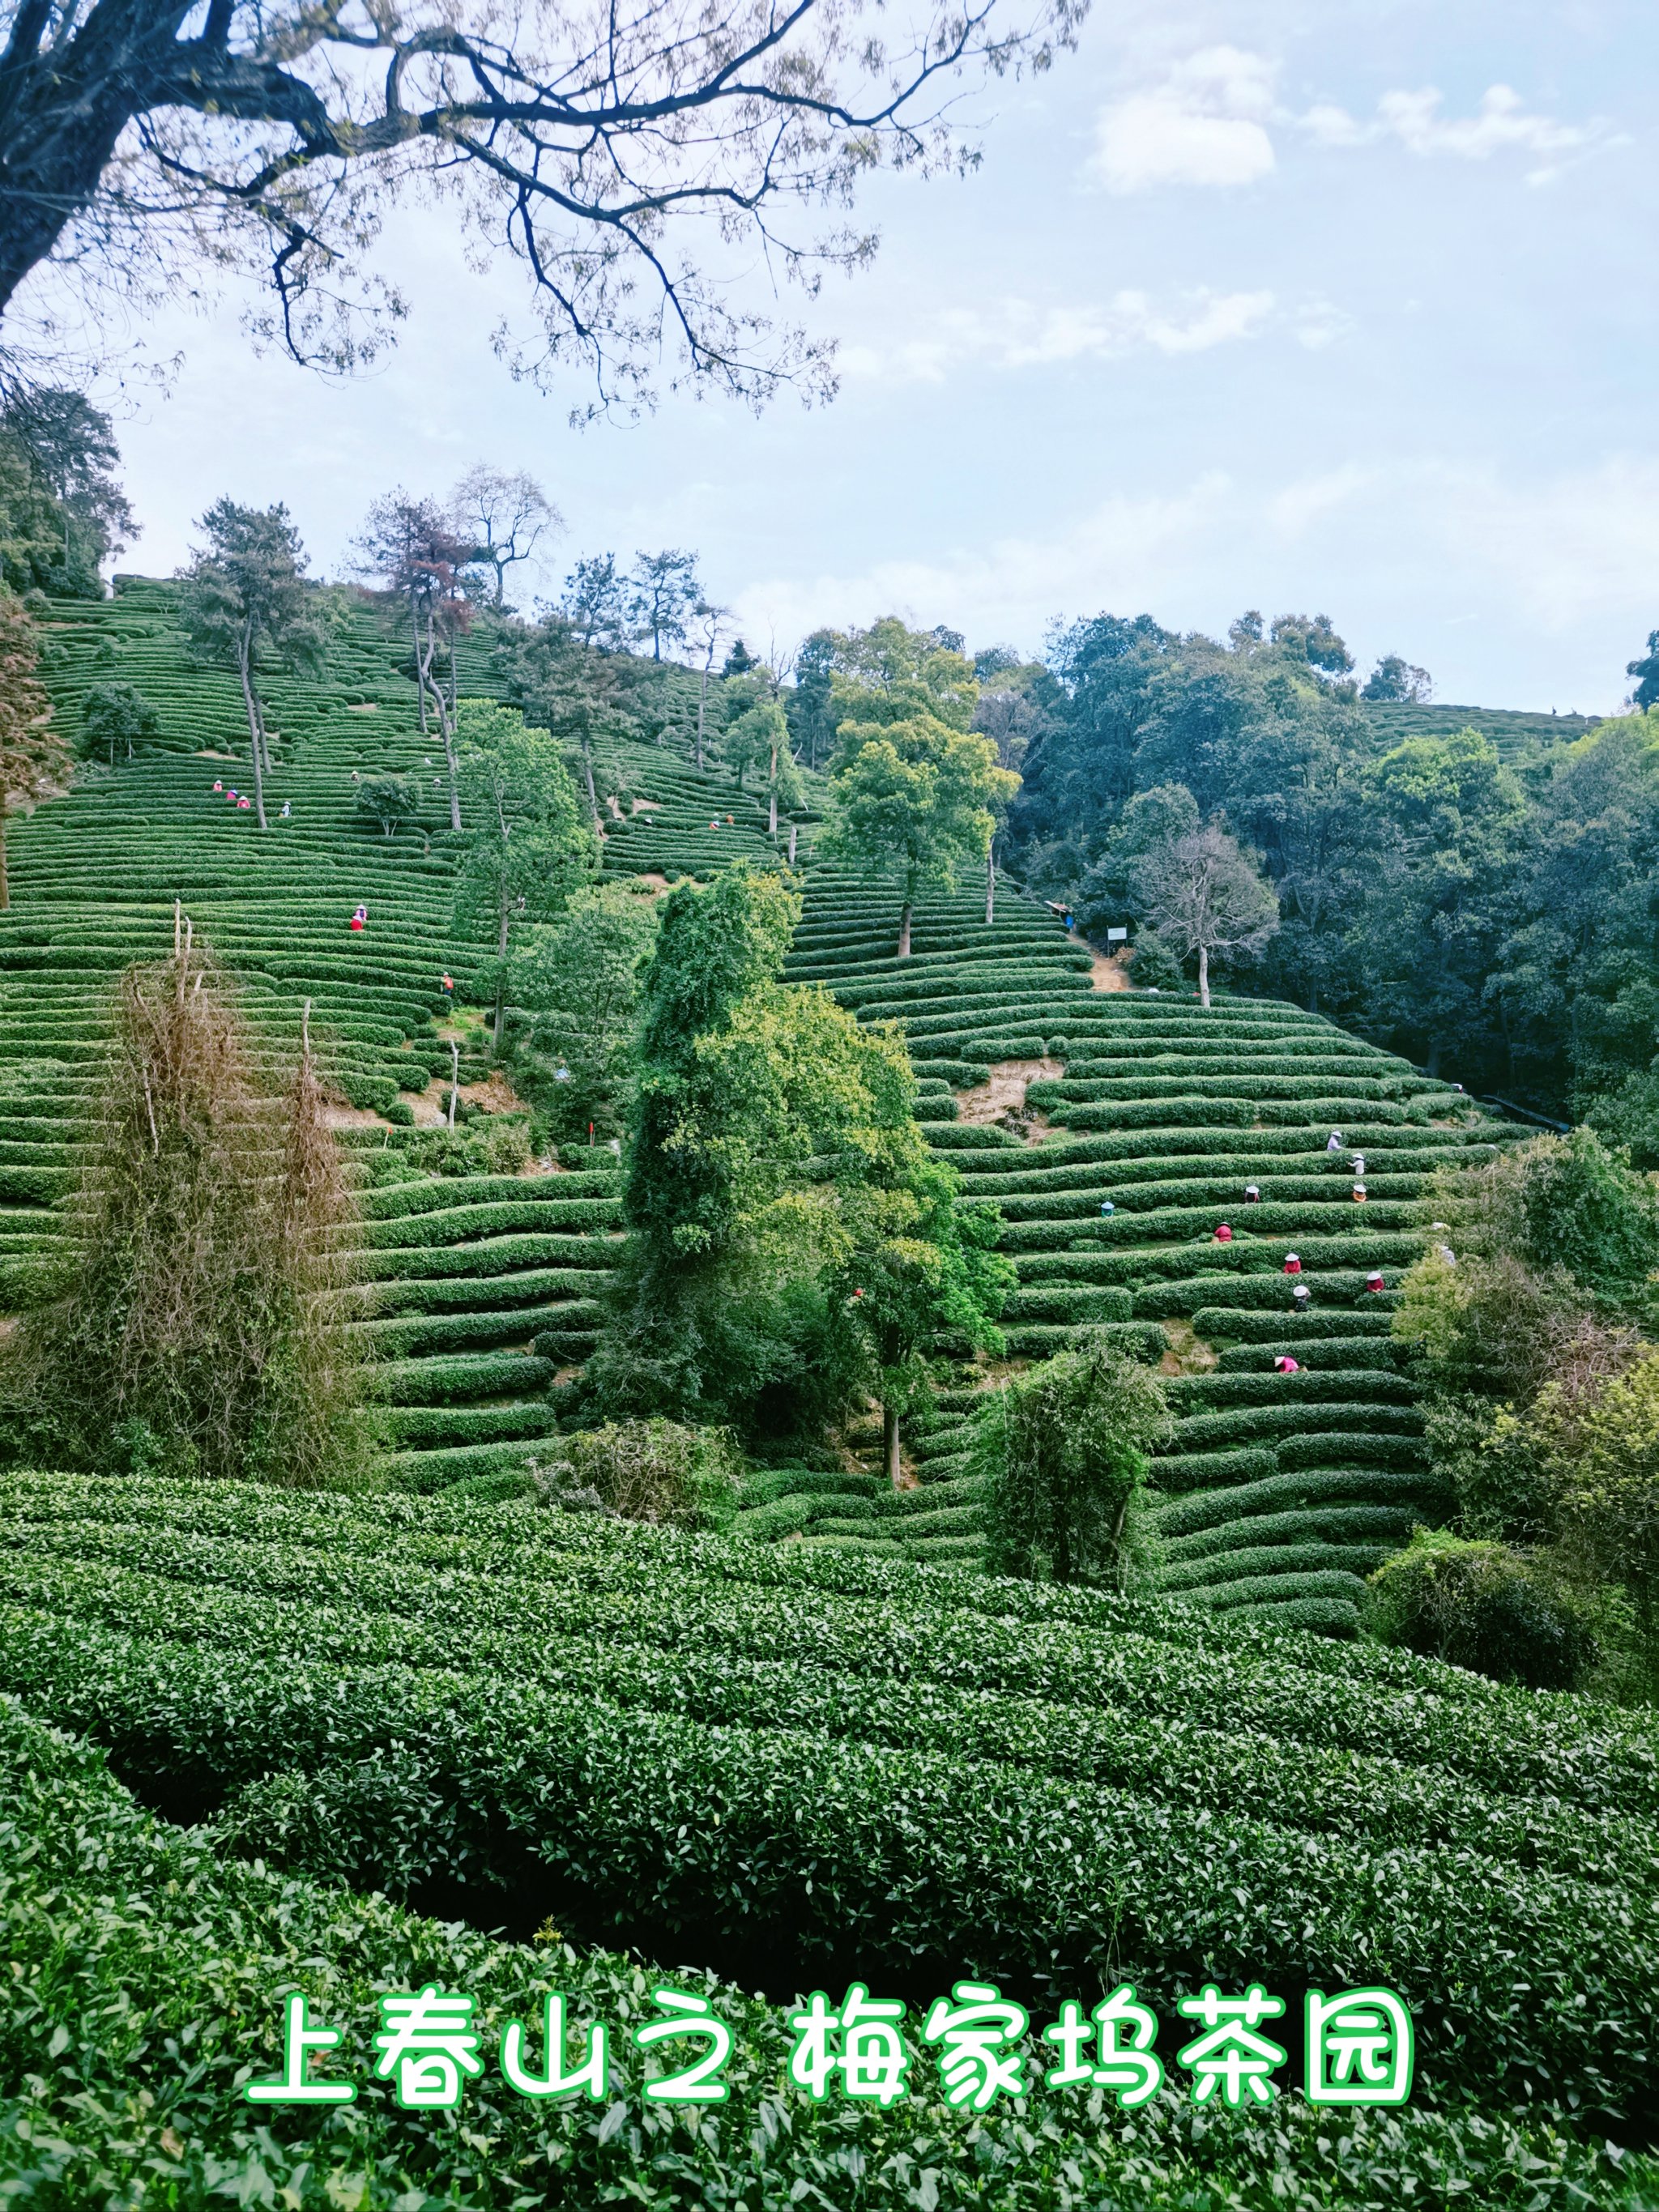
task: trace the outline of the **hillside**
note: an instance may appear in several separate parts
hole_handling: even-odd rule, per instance
[[[816,860],[804,822],[805,908],[785,968],[868,1021],[903,1022],[927,1141],[1000,1215],[1018,1283],[1004,1318],[1010,1362],[1038,1360],[1091,1323],[1164,1370],[1178,1427],[1152,1469],[1164,1589],[1136,1598],[990,1577],[967,1449],[975,1400],[1004,1364],[959,1362],[892,1489],[860,1428],[749,1462],[731,1532],[694,1536],[549,1504],[531,1476],[599,1328],[618,1250],[621,1164],[604,1146],[528,1159],[520,1103],[486,1050],[473,948],[455,939],[441,800],[396,641],[358,606],[322,684],[283,697],[267,834],[220,792],[240,775],[240,703],[185,658],[164,586],[139,587],[59,633],[50,678],[70,718],[107,629],[166,710],[163,748],[46,803],[14,829],[14,908],[0,918],[0,1306],[27,1300],[75,1206],[78,1125],[109,1044],[112,982],[188,921],[236,974],[264,1052],[290,1055],[304,1006],[349,1104],[334,1114],[364,1202],[353,1322],[374,1356],[392,1440],[387,1489],[347,1496],[98,1474],[0,1473],[0,1915],[20,1977],[0,2019],[0,2199],[102,2212],[113,2202],[392,2212],[612,2203],[787,2212],[1394,2212],[1400,2205],[1643,2212],[1659,2200],[1653,2008],[1658,1752],[1650,1715],[1495,1682],[1353,1637],[1362,1577],[1420,1521],[1445,1516],[1388,1325],[1437,1166],[1481,1159],[1517,1132],[1405,1061],[1283,1001],[1139,992],[1013,884],[922,902],[902,963],[893,893]],[[434,1978],[476,1996],[485,2056],[555,1988],[614,2035],[604,2101],[511,2094],[488,2065],[451,2126],[398,2106],[371,2071],[378,1996]],[[667,741],[599,747],[606,875],[652,884],[774,853],[758,805]],[[856,1981],[906,2008],[910,2084],[891,2107],[797,2094],[788,1995]],[[1387,1985],[1411,2006],[1417,2051],[1408,2106],[1333,2111],[1305,2095],[1307,1994]],[[1261,1983],[1285,2003],[1278,2100],[1235,2120],[1194,2102],[1175,2007],[1204,1985]],[[1047,2076],[1046,2023],[1127,1980],[1158,2018],[1165,2088],[1139,2109]],[[1027,2014],[1019,2100],[952,2109],[921,2024],[959,1977],[981,1977]],[[727,2102],[665,2110],[630,2036],[667,1987],[699,1993],[735,2033]],[[252,2114],[235,2092],[279,2065],[277,1992],[299,1984],[362,2090],[349,2106]],[[391,839],[358,814],[354,776],[418,774],[433,803]],[[459,1146],[432,1139],[456,1065],[464,1100]],[[478,653],[462,656],[463,690],[492,685]]]
[[[981,896],[935,902],[919,908],[911,960],[891,959],[892,902],[824,870],[813,873],[787,975],[825,982],[863,1019],[903,1019],[920,1079],[929,1137],[963,1175],[966,1194],[998,1204],[1020,1284],[1005,1316],[1011,1355],[1042,1358],[1082,1322],[1105,1323],[1170,1369],[1180,1427],[1174,1449],[1155,1468],[1170,1589],[1218,1608],[1272,1607],[1303,1625],[1352,1627],[1361,1577],[1443,1501],[1423,1464],[1419,1421],[1388,1338],[1394,1290],[1366,1290],[1374,1268],[1391,1287],[1423,1246],[1420,1200],[1435,1167],[1478,1158],[1513,1133],[1445,1085],[1294,1006],[1261,1000],[1220,1000],[1206,1012],[1188,999],[1095,988],[1092,958],[1042,908],[1005,894],[988,928]],[[956,1391],[918,1451],[917,1487],[894,1493],[875,1477],[837,1469],[770,1476],[756,1528],[892,1547],[918,1559],[972,1559],[981,1548],[979,1507],[961,1470],[971,1391]],[[1022,1134],[988,1119],[991,1075],[1026,1109]],[[1313,1299],[1297,1316],[1283,1261],[1294,1251]],[[1365,1157],[1365,1204],[1353,1202],[1351,1147]],[[1279,1376],[1273,1358],[1288,1350],[1303,1371]]]
[[[902,1019],[921,1081],[927,1136],[962,1173],[967,1195],[995,1202],[1020,1282],[1005,1318],[1012,1357],[1042,1358],[1083,1322],[1106,1323],[1169,1370],[1180,1433],[1156,1470],[1168,1588],[1195,1602],[1340,1631],[1352,1628],[1362,1577],[1443,1503],[1424,1465],[1419,1419],[1388,1340],[1393,1284],[1420,1248],[1426,1176],[1512,1133],[1445,1085],[1291,1005],[1097,989],[1096,963],[1047,910],[1005,884],[990,927],[979,893],[923,903],[908,962],[894,959],[891,897],[826,867],[812,868],[788,977],[825,983],[861,1020]],[[232,684],[187,660],[165,586],[136,585],[51,632],[50,683],[70,724],[88,684],[118,669],[162,707],[166,750],[82,781],[14,831],[15,904],[0,923],[0,1282],[25,1295],[33,1265],[62,1227],[74,1176],[74,1122],[102,1054],[108,987],[126,961],[169,948],[176,902],[238,975],[273,1052],[292,1044],[304,1001],[356,1112],[342,1139],[360,1154],[410,1142],[385,1116],[440,1119],[453,1043],[468,1095],[493,1101],[476,1018],[441,994],[446,967],[465,1000],[470,951],[451,938],[440,811],[389,840],[356,813],[354,776],[395,768],[436,781],[397,644],[362,605],[318,685],[271,688],[279,753],[265,836],[212,785],[235,781],[241,707]],[[367,1190],[361,1322],[381,1366],[398,1486],[423,1491],[523,1463],[556,1425],[547,1388],[591,1350],[614,1255],[619,1170],[605,1152],[541,1171],[376,1178]],[[938,1425],[915,1442],[915,1487],[894,1492],[864,1463],[835,1452],[751,1476],[743,1519],[751,1533],[971,1563],[981,1551],[981,1512],[963,1466],[972,1387],[945,1393]],[[662,746],[611,747],[605,872],[667,878],[770,850],[756,802]],[[1313,1304],[1295,1315],[1283,1262],[1296,1251]],[[1352,1202],[1350,1148],[1365,1155],[1367,1203]],[[477,655],[461,669],[469,689],[489,688]],[[370,908],[364,934],[346,927],[359,899]],[[1301,1371],[1273,1371],[1288,1349]]]
[[[1510,764],[1533,752],[1585,736],[1602,718],[1573,714],[1561,714],[1478,708],[1437,702],[1424,704],[1360,702],[1366,725],[1383,748],[1415,738],[1443,737],[1471,727],[1490,738],[1501,758]]]
[[[0,2016],[0,2192],[25,2203],[102,2207],[118,2185],[146,2199],[405,2212],[414,2202],[508,2209],[536,2203],[860,2206],[866,2212],[1391,2212],[1402,2203],[1531,2212],[1548,2201],[1639,2212],[1659,2186],[1652,2159],[1579,2136],[1536,2109],[1537,2093],[1650,2130],[1653,1752],[1630,1725],[1572,1699],[1539,1701],[1401,1656],[1255,1636],[1179,1612],[955,1575],[435,1500],[357,1501],[15,1477],[0,1480],[0,1685],[26,1687],[33,1713],[0,1693],[0,1904],[21,2000]],[[1172,2088],[1132,2115],[1111,2112],[1097,2090],[1045,2087],[1035,2033],[1066,1991],[1090,1986],[1101,1938],[1165,2012],[1195,1958],[1267,1975],[1292,2001],[1308,1975],[1395,1979],[1419,2009],[1418,2094],[1404,2110],[1338,2112],[1285,2093],[1271,2112],[1220,2125],[1182,2094],[1164,2017]],[[873,1988],[921,2007],[954,1975],[981,1964],[1029,2003],[1028,2096],[976,2115],[948,2108],[920,2051],[906,2099],[890,2111],[789,2094],[787,1990],[797,1964],[839,1972],[851,1953]],[[459,2127],[433,2125],[370,2078],[378,1995],[432,1978],[474,1995],[486,2049],[555,1989],[614,2037],[608,2105],[511,2096],[490,2070],[468,2086]],[[734,2032],[727,2103],[682,2116],[646,2105],[629,2028],[651,2016],[652,1972],[624,1944],[650,1936],[678,1988],[702,1993]],[[238,2082],[280,2065],[275,1992],[297,1981],[344,2040],[335,2061],[362,2088],[349,2108],[267,2117],[240,2101]],[[557,1902],[533,1946],[477,1935],[455,1912],[522,1928]]]

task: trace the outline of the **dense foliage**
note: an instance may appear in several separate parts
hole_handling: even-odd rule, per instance
[[[1108,1333],[1082,1331],[1073,1347],[1038,1365],[992,1395],[981,1449],[988,1465],[991,1564],[1000,1572],[1128,1588],[1151,1577],[1144,1490],[1151,1447],[1170,1441],[1173,1425],[1158,1379],[1115,1346]]]
[[[301,590],[324,658],[315,678],[264,660],[270,833],[225,788],[258,742],[233,669],[188,662],[173,590],[51,611],[46,670],[60,725],[87,752],[97,693],[128,678],[157,725],[128,757],[114,724],[63,805],[40,809],[20,838],[27,896],[0,933],[0,1266],[20,1287],[63,1258],[82,1163],[72,1141],[111,1035],[101,994],[139,950],[163,951],[179,886],[212,922],[246,1015],[251,1090],[289,1057],[308,997],[350,1113],[331,1141],[355,1250],[329,1288],[344,1346],[371,1365],[401,1492],[349,1500],[158,1481],[148,1432],[77,1455],[87,1473],[0,1483],[0,1675],[46,1719],[108,1747],[116,1774],[202,1833],[170,1844],[85,1758],[33,1724],[0,1793],[98,1840],[7,1875],[14,1950],[70,1973],[0,1999],[0,2046],[31,2051],[62,2022],[64,2083],[27,2089],[29,2186],[99,2210],[131,2169],[191,2204],[229,2186],[295,2203],[575,2202],[626,2193],[746,2206],[1637,2204],[1645,2169],[1583,2146],[1652,2130],[1651,1716],[1521,1684],[1651,1687],[1655,1369],[1652,1194],[1643,1176],[1586,1135],[1531,1146],[1448,1083],[1281,999],[1188,990],[1175,928],[1141,936],[1126,991],[1118,968],[979,861],[1020,764],[1040,763],[1067,709],[1066,684],[962,641],[883,623],[824,635],[795,683],[732,649],[660,556],[632,613],[615,570],[532,624],[506,612],[489,519],[413,514],[441,556],[436,599]],[[902,2114],[812,2112],[781,2087],[775,2011],[711,1984],[755,2053],[731,2102],[692,2126],[657,2128],[624,2069],[609,2108],[529,2118],[493,2097],[427,2131],[367,2094],[349,2118],[284,2122],[263,2143],[209,2095],[295,1958],[365,2033],[374,1978],[417,1950],[483,1994],[493,2032],[533,1960],[620,2020],[636,2017],[649,1972],[595,1944],[779,1993],[859,1972],[919,2003],[963,1972],[1018,1990],[1036,2014],[1132,1972],[1164,2008],[1198,1979],[1391,1980],[1410,1995],[1425,2040],[1414,2106],[1316,2128],[1294,2099],[1250,2129],[1209,2125],[1169,2092],[1133,2122],[1055,2094],[971,2131],[919,2096]],[[1191,757],[1130,789],[1086,868],[1085,918],[1139,922],[1194,839],[1237,873],[1248,931],[1280,905],[1272,822],[1235,818]],[[875,845],[827,864],[813,769],[903,726],[908,773],[954,748],[982,780],[918,879],[906,957],[895,957],[902,884]],[[1361,709],[1328,622],[1242,626],[1226,654],[1293,717],[1423,711],[1396,695]],[[1438,785],[1409,721],[1373,748],[1395,807]],[[544,1929],[544,1946],[503,1959],[460,1922]],[[1437,738],[1477,796],[1483,744]],[[202,2070],[158,2057],[181,2022]]]
[[[1504,763],[1490,738],[1474,731],[1393,740],[1341,678],[1346,657],[1320,641],[1316,624],[1239,623],[1226,644],[1167,632],[1151,618],[1100,617],[1064,630],[1025,691],[1037,710],[1010,830],[1031,880],[1103,924],[1127,921],[1115,840],[1138,795],[1174,785],[1263,856],[1282,915],[1279,932],[1245,975],[1252,985],[1325,1010],[1427,1064],[1553,1112],[1590,1113],[1657,1162],[1650,1068],[1659,1044],[1651,994],[1659,935],[1652,890],[1659,873],[1659,749],[1644,714],[1604,722],[1585,738]]]
[[[736,2033],[727,2104],[683,2114],[645,2104],[627,2029],[653,2014],[650,1971],[620,1953],[573,1948],[549,1927],[530,1949],[222,1854],[211,1836],[169,1829],[139,1807],[92,1752],[45,1727],[0,1700],[0,1917],[15,1965],[0,1996],[0,2196],[76,2212],[104,2212],[113,2194],[188,2207],[277,2201],[295,2212],[427,2212],[462,2204],[505,2212],[525,2204],[528,2174],[538,2202],[595,2203],[614,2197],[661,2212],[687,2198],[776,2212],[812,2197],[907,2212],[922,2196],[945,2212],[1392,2212],[1403,2191],[1430,2203],[1451,2174],[1498,2212],[1531,2212],[1540,2188],[1632,2212],[1656,2185],[1650,2160],[1583,2144],[1545,2121],[1419,2111],[1340,2116],[1287,2100],[1246,2128],[1213,2127],[1170,2091],[1128,2121],[1108,2120],[1098,2096],[1037,2090],[1019,2106],[966,2120],[923,2085],[900,2110],[840,2108],[780,2094],[789,2038],[782,2008],[684,1968],[676,1981],[704,1991]],[[546,1990],[563,1991],[575,2021],[606,2020],[617,2051],[611,2102],[537,2104],[508,2094],[492,2069],[470,2087],[459,2128],[401,2110],[372,2070],[378,1996],[428,1978],[474,1995],[486,2048],[507,2017],[535,2018]],[[365,2084],[354,2104],[318,2114],[260,2115],[239,2100],[240,2082],[276,2069],[281,1992],[298,1984],[319,2018],[342,2027],[341,2065]]]

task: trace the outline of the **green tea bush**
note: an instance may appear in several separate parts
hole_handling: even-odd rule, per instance
[[[1652,2063],[1651,1822],[1659,1798],[1652,1731],[1600,1707],[1504,1689],[1400,1653],[1285,1640],[1174,1607],[848,1556],[684,1536],[514,1504],[480,1509],[386,1499],[335,1510],[146,1485],[6,1480],[0,1679],[60,1725],[91,1729],[144,1789],[199,1804],[228,1795],[226,1833],[264,1860],[395,1890],[435,1879],[570,1885],[616,1927],[733,1942],[786,1918],[805,1960],[832,1952],[1016,1973],[1129,1975],[1159,2001],[1194,1972],[1335,1986],[1380,1977],[1407,1994],[1419,2020],[1421,2094],[1431,2100],[1578,2098],[1617,2109],[1644,2096]],[[1285,1579],[1299,1599],[1341,1594],[1330,1546]],[[1211,1595],[1221,1604],[1248,1603],[1248,1573]]]
[[[1572,1690],[1584,1680],[1599,1655],[1595,1630],[1581,1598],[1523,1555],[1499,1543],[1467,1541],[1449,1531],[1418,1527],[1409,1545],[1370,1575],[1366,1625],[1379,1639],[1534,1689]]]
[[[693,2190],[702,2203],[777,2206],[856,2192],[867,2212],[912,2212],[923,2177],[940,2212],[1387,2212],[1404,2190],[1423,2198],[1449,2172],[1495,2212],[1523,2212],[1542,2186],[1613,2212],[1633,2212],[1654,2186],[1648,2160],[1619,2157],[1539,2120],[1406,2111],[1335,2117],[1288,2098],[1250,2130],[1215,2129],[1171,2087],[1125,2127],[1085,2097],[1036,2088],[1028,2102],[969,2121],[944,2105],[919,2059],[908,2102],[890,2112],[781,2097],[791,2036],[781,2008],[687,1969],[676,1984],[705,1992],[735,2033],[728,2102],[688,2118],[646,2104],[628,2029],[654,2015],[648,1970],[619,1953],[507,1945],[304,1878],[222,1857],[210,1837],[171,1830],[139,1807],[92,1751],[40,1724],[9,1699],[0,1708],[0,1910],[15,1972],[0,1986],[0,2051],[13,2087],[0,2108],[0,2197],[102,2212],[112,2196],[191,2204],[278,2202],[295,2212],[408,2212],[411,2200],[515,2212],[530,2166],[543,2198],[598,2203],[622,2192],[647,2212],[671,2212]],[[459,2129],[402,2110],[374,2071],[380,1994],[430,1979],[474,1995],[483,2049],[494,2050],[507,2018],[537,2019],[545,1992],[562,1990],[577,2022],[603,2018],[613,2031],[613,2100],[602,2115],[579,2100],[536,2105],[508,2093],[492,2068],[469,2087]],[[280,1992],[299,1984],[319,2018],[342,2028],[339,2067],[363,2085],[352,2105],[266,2122],[238,2095],[242,2079],[280,2071]],[[51,2066],[27,2063],[56,2045]]]

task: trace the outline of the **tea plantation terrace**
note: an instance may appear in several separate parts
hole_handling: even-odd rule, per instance
[[[1042,908],[1005,892],[988,928],[979,894],[922,904],[908,962],[891,957],[895,902],[826,868],[815,871],[787,971],[793,980],[823,980],[863,1019],[902,1019],[924,1091],[921,1109],[931,1140],[962,1171],[967,1196],[995,1200],[1019,1284],[1004,1317],[1011,1354],[1038,1358],[1062,1346],[1081,1322],[1109,1325],[1137,1352],[1168,1366],[1179,1432],[1154,1469],[1170,1589],[1218,1610],[1271,1608],[1275,1617],[1329,1629],[1352,1628],[1363,1576],[1446,1503],[1426,1469],[1418,1413],[1389,1337],[1391,1286],[1424,1247],[1427,1180],[1436,1168],[1479,1161],[1515,1132],[1403,1061],[1292,1006],[1224,998],[1206,1012],[1188,997],[1093,988],[1091,959]],[[847,1468],[781,1470],[757,1479],[750,1518],[757,1534],[807,1534],[815,1543],[876,1545],[921,1559],[975,1559],[982,1545],[980,1505],[965,1470],[975,1390],[946,1393],[940,1425],[916,1444],[916,1487],[897,1492]],[[1012,1076],[1037,1124],[1026,1135],[957,1115],[995,1068]],[[1353,1152],[1364,1157],[1364,1203],[1354,1200]],[[1293,1310],[1296,1282],[1312,1291],[1309,1311]],[[1279,1352],[1296,1358],[1297,1373],[1274,1371]]]
[[[908,961],[893,957],[897,901],[831,868],[815,866],[788,975],[825,982],[863,1019],[902,1019],[920,1076],[928,1136],[962,1170],[969,1194],[996,1201],[1020,1283],[1006,1318],[1012,1353],[1040,1358],[1085,1322],[1107,1322],[1145,1357],[1212,1370],[1172,1380],[1182,1432],[1158,1472],[1170,1587],[1206,1605],[1274,1609],[1329,1628],[1351,1625],[1358,1578],[1437,1502],[1423,1466],[1417,1417],[1387,1339],[1388,1292],[1364,1288],[1376,1266],[1391,1284],[1421,1247],[1425,1177],[1507,1134],[1400,1061],[1291,1006],[1097,990],[1091,953],[1005,884],[989,927],[977,892],[921,903]],[[176,898],[237,973],[273,1052],[290,1050],[304,999],[350,1098],[381,1115],[449,1073],[451,1034],[463,1045],[463,1081],[486,1073],[476,1026],[438,993],[446,966],[466,991],[469,950],[451,940],[441,756],[418,733],[416,695],[378,610],[358,608],[319,686],[271,687],[278,750],[265,836],[210,786],[235,783],[246,745],[239,696],[185,656],[164,586],[132,586],[106,608],[75,609],[49,676],[69,718],[110,635],[128,674],[164,706],[164,736],[236,758],[167,753],[83,781],[14,830],[15,904],[0,925],[0,1281],[15,1284],[58,1229],[73,1177],[72,1123],[98,1079],[111,984],[127,961],[169,949]],[[555,1425],[546,1387],[591,1350],[617,1243],[617,1173],[609,1157],[572,1175],[427,1178],[369,1190],[360,1322],[385,1362],[398,1480],[427,1489],[522,1462]],[[963,1471],[973,1389],[947,1392],[939,1424],[915,1443],[916,1487],[896,1492],[833,1455],[752,1477],[744,1516],[750,1532],[975,1562],[983,1550],[980,1508]],[[674,877],[773,853],[758,801],[660,744],[600,745],[606,873]],[[389,840],[356,815],[353,778],[391,768],[420,775],[432,802],[423,822]],[[1010,1062],[1039,1142],[957,1109]],[[1325,1152],[1331,1127],[1365,1153],[1367,1204],[1353,1205],[1349,1157]],[[1314,1310],[1293,1316],[1282,1263],[1297,1251]],[[353,1149],[406,1141],[380,1121],[342,1133]],[[477,653],[463,649],[467,689],[493,689]],[[370,907],[367,933],[344,926],[359,899]],[[1293,1348],[1298,1375],[1272,1371],[1279,1350]]]
[[[276,763],[267,785],[268,831],[227,796],[248,777],[246,724],[235,682],[188,659],[167,585],[133,585],[104,606],[61,610],[46,672],[57,712],[70,729],[93,682],[133,680],[161,711],[162,745],[112,773],[84,769],[74,791],[11,827],[12,908],[0,917],[0,1310],[27,1296],[35,1265],[64,1226],[77,1176],[77,1133],[108,1051],[111,991],[127,963],[172,950],[176,903],[234,974],[268,1060],[291,1059],[307,999],[314,1037],[351,1105],[385,1117],[450,1077],[453,1038],[464,1085],[489,1073],[477,1024],[441,993],[447,969],[465,999],[474,951],[451,936],[452,863],[438,835],[448,823],[441,752],[419,733],[416,687],[396,669],[401,643],[366,605],[333,641],[327,674],[317,684],[269,684]],[[523,1461],[556,1425],[544,1393],[554,1376],[590,1351],[614,1246],[618,1170],[607,1152],[572,1175],[425,1178],[366,1193],[370,1246],[360,1257],[362,1327],[381,1359],[397,1481],[428,1488]],[[634,868],[676,873],[770,850],[755,802],[653,746],[612,747],[611,782],[661,793],[656,811],[608,823],[611,840],[639,839]],[[358,814],[353,772],[417,775],[428,800],[422,819],[390,839]],[[406,1137],[381,1121],[340,1132],[349,1149],[403,1145]],[[362,934],[347,926],[360,901],[370,916]]]
[[[1576,714],[1553,714],[1529,711],[1482,708],[1454,704],[1360,702],[1360,711],[1379,752],[1414,738],[1449,736],[1471,727],[1490,739],[1501,759],[1513,767],[1555,745],[1571,743],[1586,735],[1602,718]]]
[[[1127,1978],[1165,2012],[1194,1966],[1285,1990],[1388,1983],[1412,2004],[1419,2036],[1415,2112],[1565,2102],[1611,2115],[1638,2142],[1655,2123],[1653,1820],[1659,1804],[1652,1731],[1639,1717],[1571,1697],[1540,1698],[1392,1650],[1267,1632],[1235,1616],[910,1565],[880,1555],[690,1537],[524,1504],[488,1510],[473,1500],[310,1498],[246,1487],[0,1475],[0,1685],[39,1719],[104,1746],[120,1778],[175,1820],[210,1819],[236,1856],[528,1932],[544,1922],[770,1990],[838,1986],[866,1963],[913,2001],[949,1973],[990,1973],[1036,2009],[1074,1984]]]

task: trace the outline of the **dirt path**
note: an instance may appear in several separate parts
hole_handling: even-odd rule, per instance
[[[1047,1056],[1038,1059],[1009,1060],[988,1067],[985,1084],[957,1094],[958,1109],[957,1118],[960,1122],[981,1125],[994,1122],[1004,1112],[1024,1110],[1028,1085],[1034,1080],[1058,1079],[1063,1073],[1063,1063],[1056,1058]]]
[[[1089,944],[1081,933],[1074,930],[1068,933],[1070,942],[1091,952],[1091,988],[1097,991],[1121,992],[1131,988],[1126,972],[1117,960],[1103,954]]]

